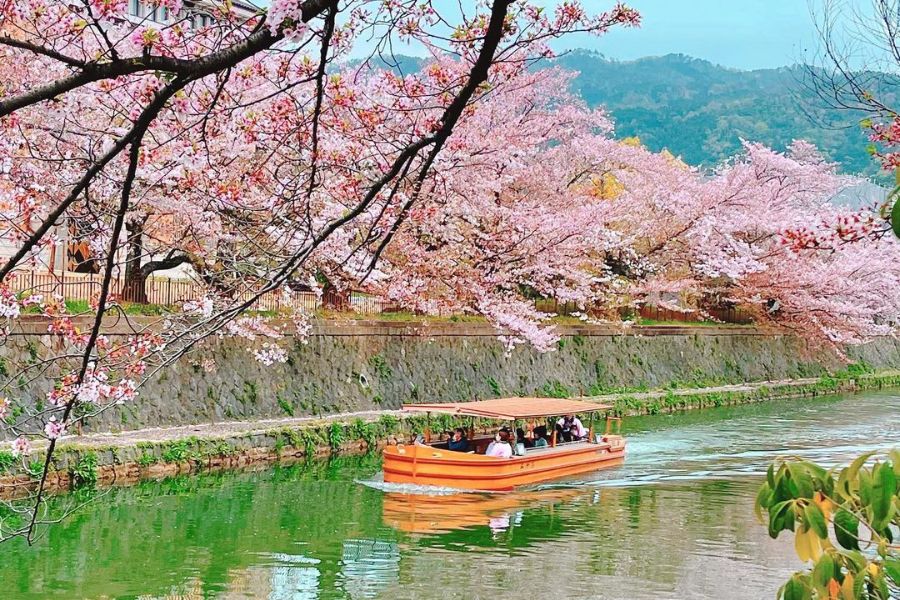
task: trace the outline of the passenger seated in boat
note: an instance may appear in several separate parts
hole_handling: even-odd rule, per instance
[[[534,445],[533,435],[532,432],[526,432],[520,427],[516,429],[516,439],[517,443],[521,443],[527,448],[532,448]]]
[[[578,441],[585,438],[588,434],[580,420],[573,413],[562,417],[557,421],[556,426],[557,435],[560,440],[566,442]]]
[[[533,447],[533,443],[531,443],[523,429],[520,427],[516,429],[515,444],[513,448],[515,456],[524,456],[528,447]]]
[[[448,449],[452,451],[465,452],[469,452],[469,442],[462,428],[456,428],[448,442]]]
[[[494,440],[488,447],[485,454],[488,456],[503,458],[511,458],[513,454],[512,448],[510,445],[510,435],[507,429],[499,431]]]
[[[531,432],[533,440],[533,448],[540,448],[547,447],[549,444],[547,440],[547,426],[538,426]]]

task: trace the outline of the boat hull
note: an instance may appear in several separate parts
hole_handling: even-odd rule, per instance
[[[384,478],[385,482],[447,487],[461,489],[492,491],[506,491],[516,487],[589,472],[619,464],[625,456],[625,440],[617,436],[610,436],[603,442],[598,444],[585,442],[559,446],[552,448],[529,450],[525,456],[507,459],[455,452],[426,445],[390,446],[384,451]]]

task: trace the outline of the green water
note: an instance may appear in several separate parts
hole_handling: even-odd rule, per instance
[[[55,505],[91,500],[70,519],[49,529],[33,548],[17,542],[0,545],[0,598],[250,598],[287,599],[372,598],[596,598],[749,599],[772,598],[780,582],[798,566],[789,539],[770,540],[752,515],[752,501],[766,462],[779,455],[803,456],[825,463],[840,462],[867,449],[900,446],[900,394],[877,394],[766,404],[629,420],[629,455],[625,465],[584,478],[501,495],[420,496],[387,491],[379,482],[379,457],[343,458],[252,473],[212,475],[155,482],[93,494],[83,493],[54,499]]]

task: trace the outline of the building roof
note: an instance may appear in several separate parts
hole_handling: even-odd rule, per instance
[[[610,405],[595,403],[572,399],[511,397],[460,403],[419,403],[402,405],[404,411],[436,413],[511,420],[601,411],[611,409]]]

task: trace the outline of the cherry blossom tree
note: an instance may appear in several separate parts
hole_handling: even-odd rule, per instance
[[[285,360],[284,351],[274,342],[285,333],[283,327],[246,314],[258,298],[324,270],[348,279],[354,270],[389,290],[400,253],[391,247],[409,238],[403,224],[420,219],[419,208],[466,158],[466,149],[454,145],[453,136],[488,101],[522,78],[532,63],[550,54],[549,41],[573,31],[602,33],[615,25],[637,25],[639,15],[622,4],[596,14],[569,0],[548,11],[526,1],[492,0],[471,11],[439,12],[426,0],[276,0],[270,8],[249,16],[222,5],[211,24],[197,26],[178,0],[151,0],[150,6],[167,9],[170,18],[162,24],[126,15],[127,3],[119,0],[35,0],[28,2],[0,2],[0,88],[0,200],[6,237],[15,244],[15,252],[0,268],[0,303],[9,328],[24,309],[40,311],[65,349],[24,375],[53,378],[56,384],[43,406],[12,417],[10,398],[0,404],[16,455],[24,456],[38,438],[44,467],[27,525],[0,535],[34,537],[49,464],[59,438],[81,420],[118,403],[133,401],[142,380],[215,333],[243,336],[261,362]],[[40,260],[40,249],[58,243],[56,229],[76,223],[103,277],[86,326],[69,314],[61,296],[32,293],[17,298],[7,286],[19,268]],[[104,317],[122,310],[110,293],[114,277],[128,275],[138,300],[147,274],[187,262],[210,290],[160,327],[136,325],[124,341],[104,335]],[[418,44],[433,55],[432,66],[420,73],[399,76],[370,67],[399,40]],[[493,301],[476,308],[501,324],[514,324],[516,304]],[[358,40],[375,40],[371,59],[354,68],[345,59]],[[495,288],[489,264],[463,273],[473,287]],[[308,327],[302,314],[293,325],[301,335]],[[391,266],[378,266],[389,254]]]
[[[675,193],[657,196],[650,221],[665,225],[649,234],[652,243],[645,253],[655,273],[639,286],[645,291],[680,291],[741,305],[752,310],[759,325],[771,324],[794,331],[839,350],[841,346],[892,333],[900,312],[896,287],[900,280],[898,261],[900,246],[893,240],[861,235],[867,225],[863,219],[852,227],[834,229],[831,225],[849,219],[847,210],[831,202],[835,195],[854,180],[836,173],[836,165],[829,164],[806,142],[794,142],[786,154],[746,142],[744,153],[708,177],[691,177],[685,168],[670,180]]]
[[[860,124],[870,132],[871,152],[881,163],[885,170],[892,171],[900,166],[900,155],[897,150],[900,143],[900,120],[897,109],[897,77],[900,73],[900,44],[897,31],[900,3],[896,0],[876,0],[860,3],[850,3],[837,0],[825,0],[811,5],[819,36],[819,47],[807,71],[807,83],[828,107],[850,112],[862,118]]]

